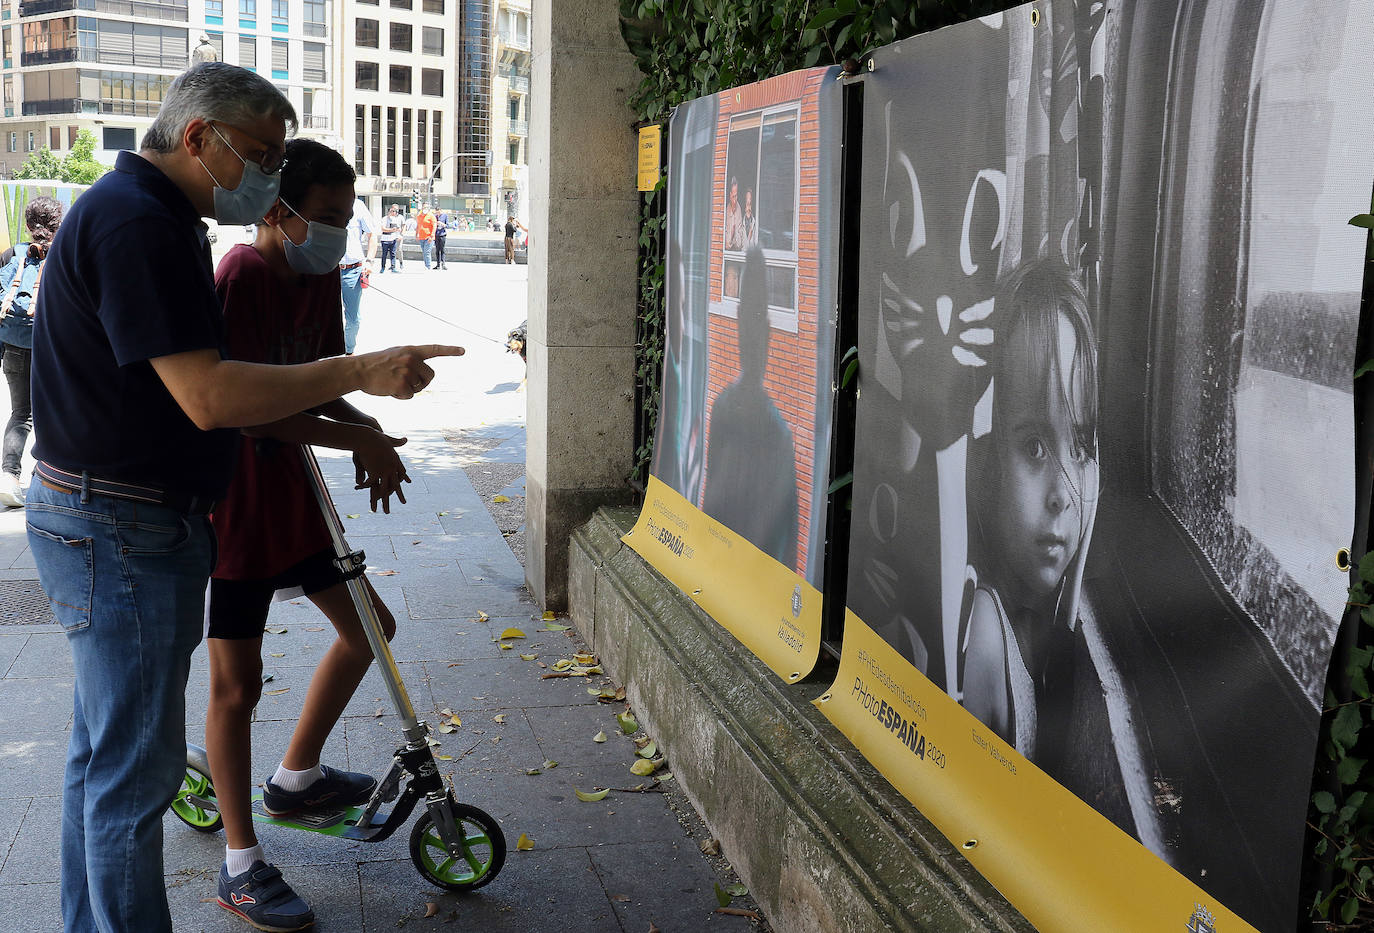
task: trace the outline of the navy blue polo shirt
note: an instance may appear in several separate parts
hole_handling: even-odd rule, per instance
[[[237,430],[200,431],[184,413],[153,370],[150,359],[192,350],[213,349],[223,354],[223,320],[216,294],[204,225],[190,201],[156,166],[130,151],[120,152],[115,167],[75,201],[52,242],[42,281],[42,300],[35,321],[31,380],[36,457],[71,472],[89,471],[91,476],[159,486],[184,493],[222,499],[233,475]]]

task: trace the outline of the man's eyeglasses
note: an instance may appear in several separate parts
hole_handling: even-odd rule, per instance
[[[263,147],[264,152],[257,161],[264,174],[273,175],[281,172],[286,163],[285,148],[276,147],[261,140],[237,126],[231,124],[223,123],[223,125],[237,132]],[[216,128],[216,132],[230,149],[242,159],[247,160]],[[215,129],[215,121],[210,124]]]

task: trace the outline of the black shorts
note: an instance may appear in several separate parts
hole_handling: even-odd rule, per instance
[[[278,590],[301,588],[306,596],[323,591],[345,581],[343,575],[334,563],[335,554],[330,548],[310,556],[275,577],[252,580],[228,580],[212,578],[207,596],[207,637],[227,639],[249,639],[263,636],[273,596]]]

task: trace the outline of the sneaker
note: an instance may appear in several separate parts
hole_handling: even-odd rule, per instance
[[[264,783],[263,807],[270,816],[282,816],[303,810],[325,806],[352,806],[365,803],[376,788],[378,782],[368,774],[339,771],[326,765],[320,765],[325,775],[301,791],[287,791],[274,784],[270,779]]]
[[[289,886],[278,869],[258,859],[245,873],[232,877],[227,874],[227,865],[222,865],[219,876],[217,901],[220,906],[243,919],[255,928],[272,933],[288,933],[312,927],[316,918],[313,911]]]
[[[20,479],[16,474],[4,473],[0,475],[0,504],[12,508],[22,508],[25,504],[25,490],[20,484]]]

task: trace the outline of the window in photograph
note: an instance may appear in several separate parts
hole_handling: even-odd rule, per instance
[[[359,17],[355,21],[355,46],[374,49],[379,48],[379,20]]]
[[[392,65],[389,71],[389,91],[395,93],[411,93],[411,68],[407,66],[398,66]]]
[[[444,92],[444,74],[442,69],[424,68],[421,72],[421,94],[428,96],[442,96]]]
[[[355,88],[359,90],[366,90],[377,91],[379,87],[379,68],[378,63],[362,61],[358,61],[355,66]]]
[[[444,32],[443,28],[424,26],[422,30],[422,53],[430,55],[444,55]]]
[[[393,22],[390,26],[389,48],[394,51],[408,52],[412,50],[412,28],[410,24]]]
[[[794,105],[732,118],[727,146],[725,189],[719,222],[723,224],[722,312],[733,315],[747,250],[756,245],[763,249],[768,271],[767,288],[770,318],[774,328],[795,331],[797,324],[797,206],[799,178],[798,111]]]

